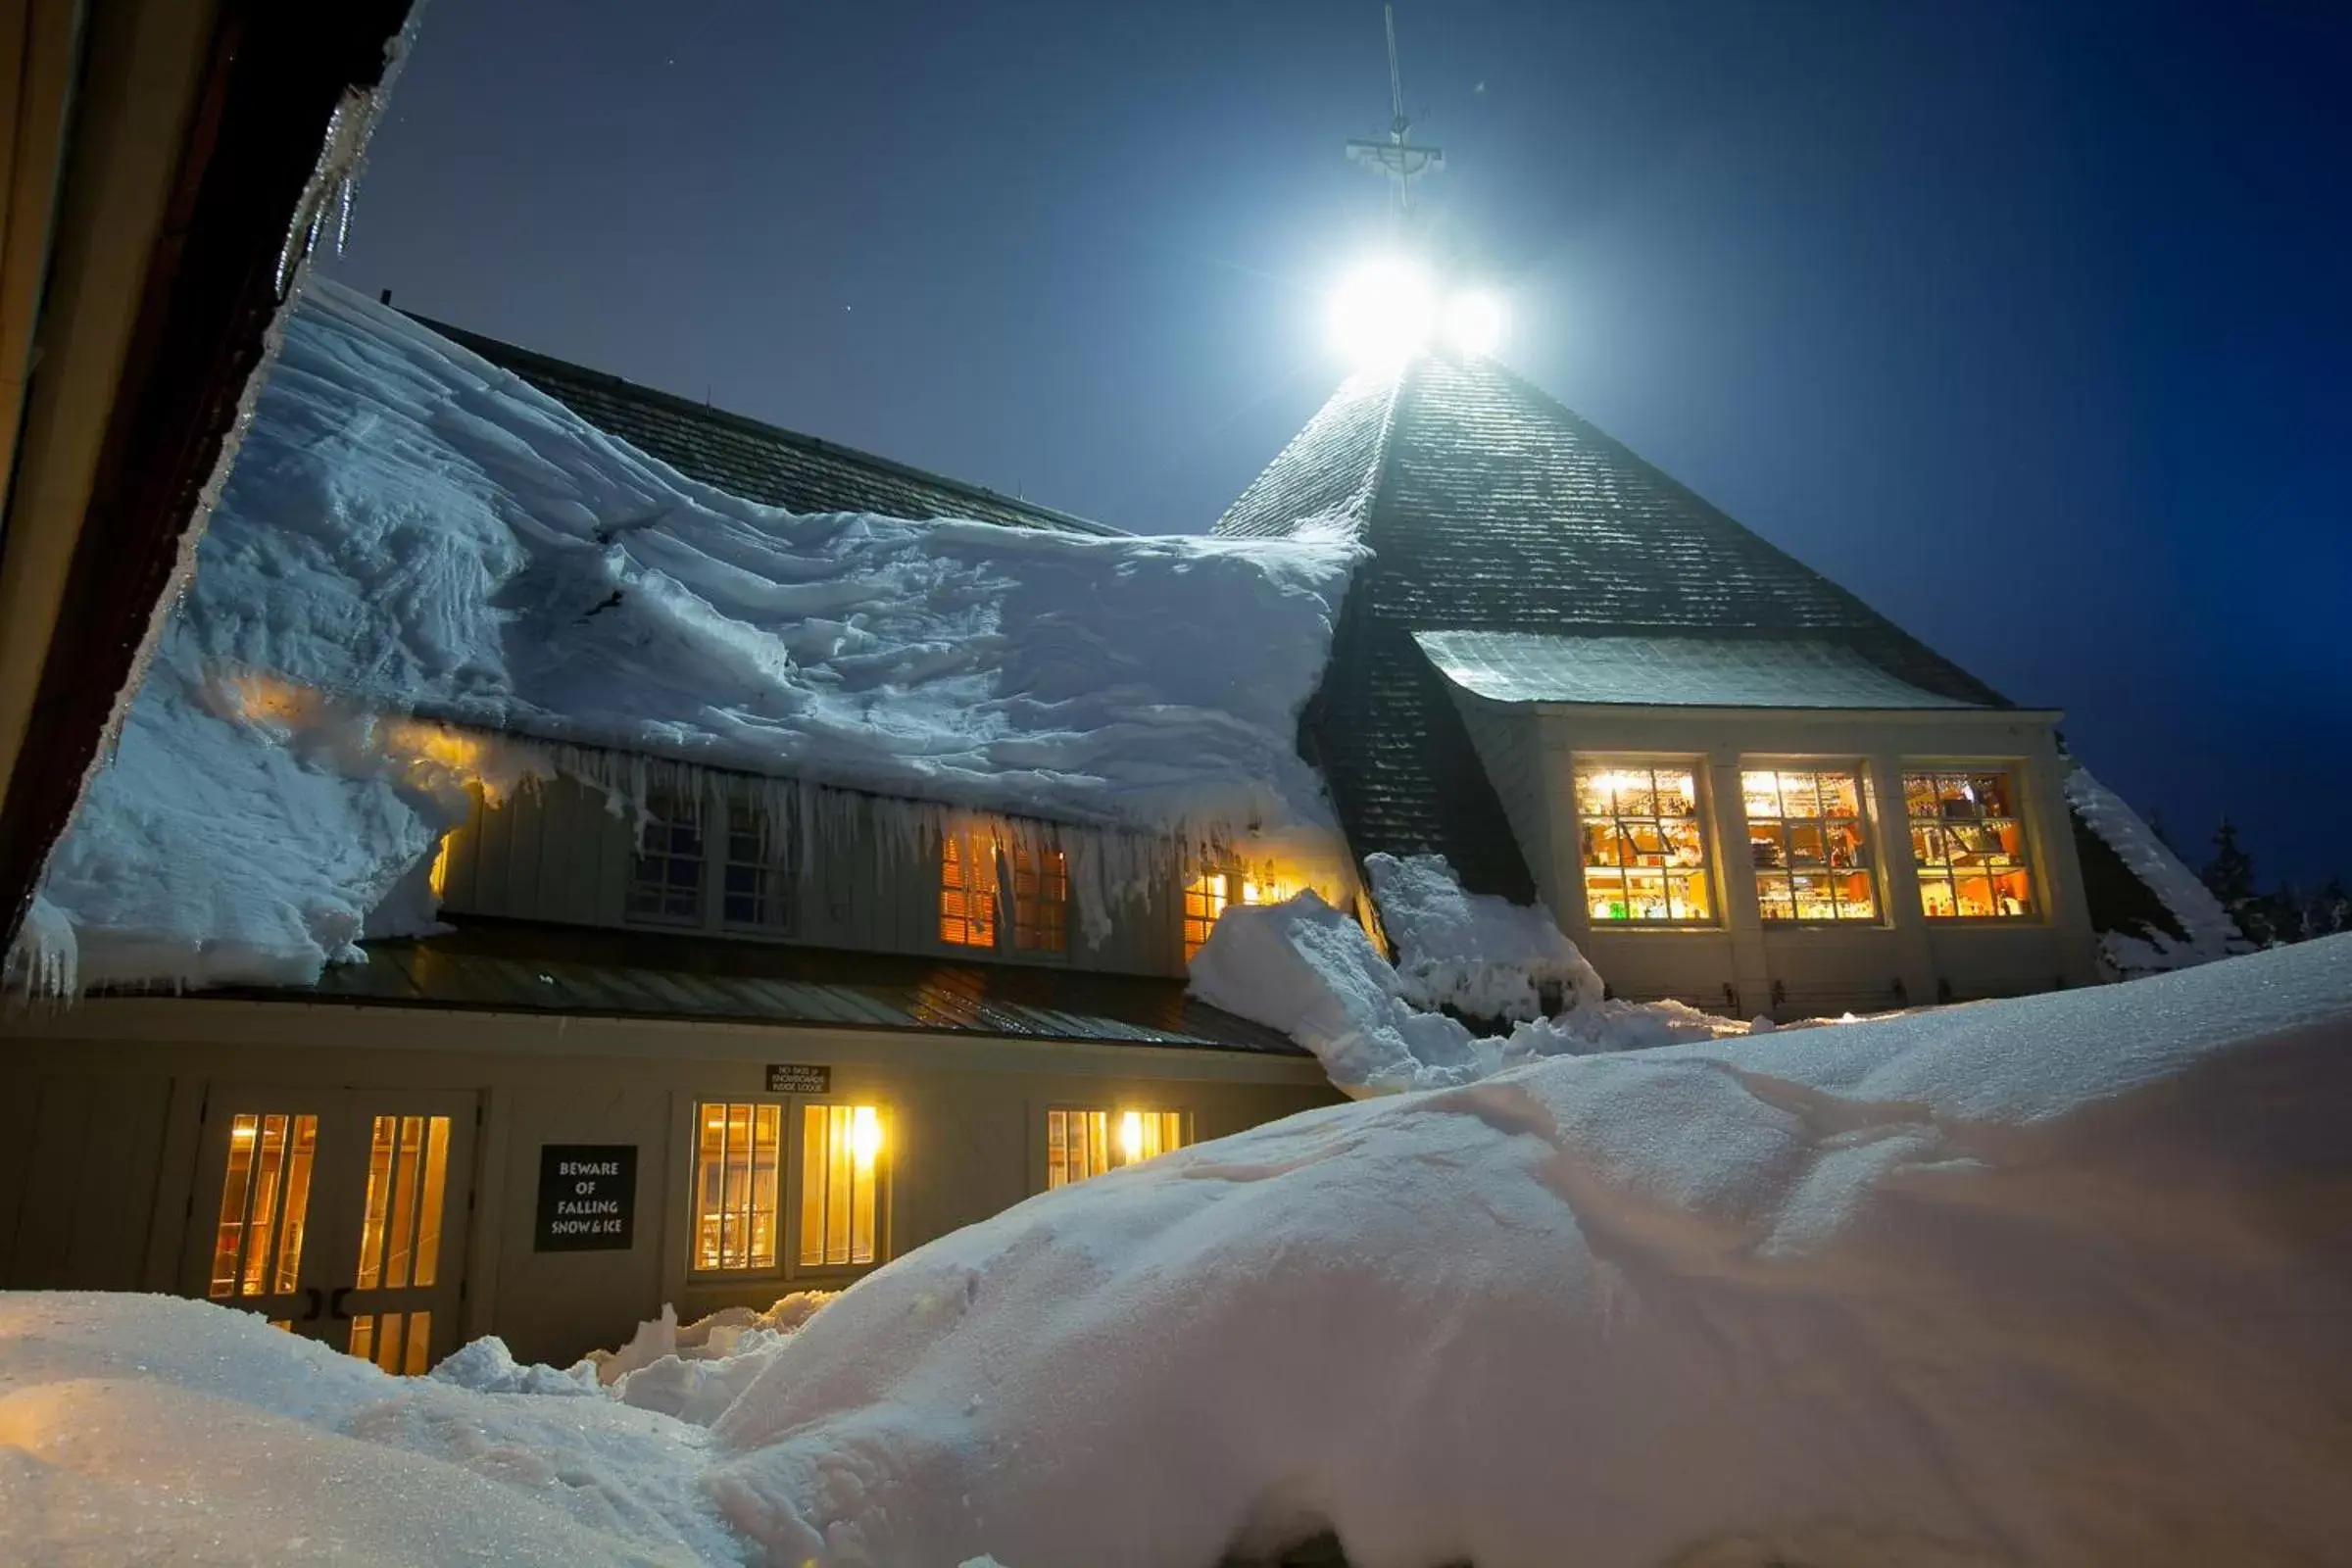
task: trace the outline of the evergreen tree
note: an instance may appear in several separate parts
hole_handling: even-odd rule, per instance
[[[2304,927],[2307,937],[2317,937],[2352,932],[2352,893],[2348,893],[2340,877],[2331,875],[2321,886],[2307,906]]]
[[[2225,814],[2213,838],[2215,853],[2200,872],[2201,879],[2218,900],[2232,909],[2255,895],[2253,860],[2238,843],[2233,823]]]

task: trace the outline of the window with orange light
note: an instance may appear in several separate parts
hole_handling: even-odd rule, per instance
[[[1189,1142],[1185,1112],[1172,1110],[1054,1108],[1047,1112],[1047,1177],[1049,1191],[1070,1185],[1123,1165],[1136,1163],[1183,1147]]]
[[[1573,771],[1587,914],[1597,923],[1711,924],[1715,920],[1711,871],[1694,763],[1579,762]]]
[[[1762,919],[1775,922],[1877,921],[1879,910],[1858,769],[1750,768],[1742,771],[1743,806]]]
[[[1187,962],[1205,945],[1223,911],[1232,906],[1276,904],[1291,896],[1294,890],[1284,883],[1254,878],[1240,870],[1201,871],[1195,874],[1185,883],[1182,924],[1184,957]]]
[[[942,838],[939,888],[939,926],[941,941],[956,946],[992,949],[996,946],[998,922],[997,851],[993,844],[978,844],[953,834]]]
[[[1980,767],[1904,773],[1904,790],[1913,855],[1924,914],[1931,919],[2026,919],[2038,915],[2024,821],[2013,777],[2006,770]]]
[[[695,1107],[698,1132],[692,1231],[692,1266],[703,1273],[773,1269],[778,1253],[780,1147],[784,1108],[779,1103],[705,1102]]]
[[[873,1104],[805,1104],[802,1117],[801,1204],[798,1261],[803,1268],[870,1265],[880,1256],[885,1128],[881,1109]]]

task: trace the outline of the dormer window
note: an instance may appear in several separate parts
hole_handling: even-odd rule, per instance
[[[949,835],[942,838],[939,882],[940,938],[949,946],[996,951],[1006,934],[1002,913],[1007,899],[1011,906],[1010,946],[1016,953],[1060,954],[1067,951],[1068,873],[1066,853],[1034,846],[1005,846],[976,835]]]
[[[747,802],[735,802],[729,808],[725,859],[720,872],[720,917],[725,926],[778,933],[790,932],[794,925],[794,885],[798,874],[797,847],[791,837]]]
[[[691,800],[667,790],[651,793],[632,864],[625,909],[629,919],[664,924],[699,925],[703,922],[704,844],[699,814],[693,811]]]

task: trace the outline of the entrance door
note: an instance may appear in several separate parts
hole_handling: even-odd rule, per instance
[[[217,1087],[209,1098],[197,1192],[218,1200],[189,1237],[189,1293],[263,1314],[276,1326],[334,1345],[395,1373],[419,1374],[455,1347],[472,1163],[475,1097],[465,1093],[345,1090],[298,1091]]]

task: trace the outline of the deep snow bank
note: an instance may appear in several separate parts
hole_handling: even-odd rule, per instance
[[[1405,981],[1352,917],[1333,908],[1310,889],[1280,905],[1229,906],[1190,964],[1190,989],[1211,1004],[1286,1033],[1317,1056],[1335,1087],[1356,1096],[1460,1086],[1535,1057],[1629,1050],[1745,1032],[1748,1027],[1672,1002],[1645,1004],[1601,1000],[1598,978],[1563,937],[1557,950],[1540,946],[1529,927],[1548,914],[1464,896],[1441,858],[1425,858],[1408,881],[1412,902],[1397,902],[1419,945],[1406,953],[1468,951],[1451,941],[1457,924],[1494,933],[1514,961],[1490,965],[1455,959],[1423,962],[1418,985]],[[1453,1016],[1417,1007],[1411,998],[1430,996],[1433,974],[1466,978],[1487,998],[1536,992],[1529,973],[1543,967],[1560,975],[1572,1006],[1557,1016],[1518,1022],[1506,1037],[1478,1036]],[[1375,878],[1385,874],[1376,855],[1367,861]]]
[[[1039,1198],[892,1264],[813,1319],[719,1421],[714,1495],[776,1562],[947,1564],[984,1548],[1014,1564],[1209,1564],[1243,1527],[1329,1521],[1362,1568],[1540,1564],[2234,1563],[2334,1560],[2352,1527],[2341,1477],[2352,1472],[2352,1254],[2343,1245],[2352,1181],[2352,939],[2334,939],[2137,983],[1659,1052],[1541,1061],[1471,1086],[1314,1111]]]
[[[1334,532],[1302,539],[1112,538],[851,514],[796,516],[707,488],[599,432],[559,404],[395,313],[319,281],[296,310],[199,553],[197,576],[131,709],[121,755],[92,787],[43,887],[44,922],[14,961],[21,983],[52,982],[78,947],[82,980],[307,980],[361,930],[414,929],[430,901],[405,900],[378,915],[445,825],[434,779],[410,777],[419,748],[386,747],[383,715],[421,714],[448,724],[1052,820],[1203,838],[1330,826],[1319,783],[1295,750],[1296,715],[1318,678],[1357,546]],[[645,772],[609,764],[598,781],[641,794]],[[461,733],[424,751],[484,751]],[[1081,903],[1102,902],[1072,858]]]

